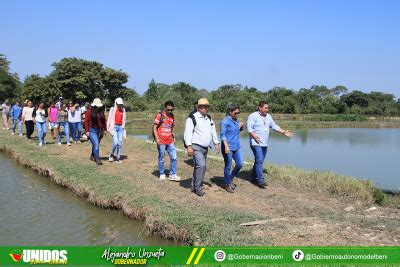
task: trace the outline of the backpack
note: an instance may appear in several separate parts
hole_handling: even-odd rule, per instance
[[[194,126],[193,131],[197,124],[194,115],[197,111],[198,110],[194,110],[189,114],[188,118],[191,118],[192,121]],[[183,138],[183,143],[185,148],[187,148],[188,147],[185,142],[184,137]],[[212,120],[210,115],[208,114],[205,115],[208,117],[210,121]]]
[[[157,125],[156,129],[158,130],[158,129],[162,124],[165,119],[165,117],[163,113],[164,112],[158,112],[158,114],[156,116],[159,114],[161,115],[160,118],[160,120],[158,124]],[[152,133],[153,139],[153,143],[155,142],[155,138],[154,127],[152,127]],[[173,113],[171,113],[173,121],[173,123],[175,123],[175,119]]]

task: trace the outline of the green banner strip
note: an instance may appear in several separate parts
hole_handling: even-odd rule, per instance
[[[237,264],[250,265],[316,265],[325,264],[330,265],[335,264],[342,265],[346,264],[357,265],[377,265],[400,264],[400,247],[154,247],[106,246],[35,246],[0,246],[0,266],[47,265],[66,265],[75,266],[79,265],[104,266],[127,265],[196,265],[200,264],[215,265]]]

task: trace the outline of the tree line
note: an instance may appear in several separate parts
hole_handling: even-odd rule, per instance
[[[113,69],[98,62],[75,58],[64,58],[52,64],[53,70],[49,75],[42,77],[36,73],[26,77],[22,83],[17,74],[10,72],[9,63],[5,55],[0,54],[0,100],[10,99],[11,101],[29,99],[35,102],[43,101],[48,102],[57,100],[61,96],[69,100],[82,103],[91,101],[97,97],[101,98],[107,106],[111,106],[115,98],[122,97],[125,101],[127,109],[131,111],[159,110],[163,102],[170,100],[174,101],[176,108],[182,110],[190,110],[199,98],[206,97],[211,101],[213,111],[225,112],[228,103],[239,103],[242,112],[253,112],[260,100],[266,100],[270,105],[272,112],[277,113],[302,114],[353,114],[393,116],[400,115],[400,99],[396,99],[394,95],[376,91],[365,93],[358,90],[350,91],[344,86],[337,86],[330,88],[323,85],[314,85],[309,88],[302,88],[298,90],[289,89],[284,87],[275,87],[267,91],[262,91],[256,88],[244,86],[240,84],[224,85],[213,91],[197,88],[185,82],[179,82],[172,84],[158,83],[153,80],[149,83],[148,88],[143,95],[138,94],[135,90],[126,86],[129,78],[128,74],[120,70]]]

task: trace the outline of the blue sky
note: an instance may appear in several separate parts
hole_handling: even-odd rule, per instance
[[[336,0],[284,1],[196,1],[192,0],[180,1],[92,1],[42,1],[2,0],[0,22],[1,28],[0,51],[12,62],[11,71],[19,73],[21,78],[36,73],[44,76],[52,71],[51,64],[67,56],[99,61],[107,66],[127,72],[131,76],[127,85],[142,94],[153,77],[157,82],[172,83],[180,81],[188,82],[198,88],[213,90],[224,84],[241,84],[255,87],[263,91],[268,90],[275,86],[283,86],[292,89],[308,88],[316,83],[332,87],[342,84],[352,90],[388,92],[400,96],[400,1]]]

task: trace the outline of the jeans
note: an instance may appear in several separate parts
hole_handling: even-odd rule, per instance
[[[165,144],[157,145],[158,153],[158,166],[160,175],[164,174],[164,159],[165,151],[167,151],[170,157],[170,176],[176,174],[177,162],[177,155],[174,144],[170,144]]]
[[[61,143],[62,139],[62,134],[61,127],[65,128],[64,129],[64,133],[66,138],[66,142],[68,143],[70,142],[69,129],[69,123],[67,122],[59,122],[58,125],[58,142]]]
[[[259,184],[264,184],[265,180],[263,174],[263,163],[265,159],[267,152],[267,148],[269,147],[256,146],[250,145],[251,149],[254,155],[255,160],[254,161],[252,178],[254,182],[256,182]]]
[[[227,185],[232,183],[233,179],[239,172],[243,165],[243,157],[241,153],[240,149],[233,151],[231,150],[229,154],[226,154],[224,149],[225,149],[223,144],[221,149],[225,164],[224,171],[224,183]],[[235,166],[231,173],[232,159],[235,161]]]
[[[15,134],[15,130],[18,123],[18,130],[19,134],[22,134],[22,122],[21,120],[17,118],[18,119],[13,119],[13,123],[12,130]]]
[[[47,122],[36,122],[37,131],[38,131],[39,142],[43,144],[45,143],[45,137],[47,132],[46,123]]]
[[[100,136],[101,130],[97,128],[90,128],[89,133],[90,142],[92,143],[92,150],[91,154],[96,160],[99,159],[99,152]]]
[[[117,159],[119,160],[121,155],[122,145],[124,132],[124,128],[122,126],[116,125],[114,127],[114,133],[112,137],[112,145],[111,154],[109,155],[113,155],[115,151],[116,148],[117,150]]]
[[[196,144],[192,144],[193,152],[194,170],[193,174],[192,187],[192,191],[194,191],[199,192],[202,188],[203,181],[206,171],[206,164],[208,149],[208,147],[203,147]]]
[[[73,141],[77,142],[78,141],[80,140],[81,134],[81,122],[71,122],[69,123],[72,137]]]

